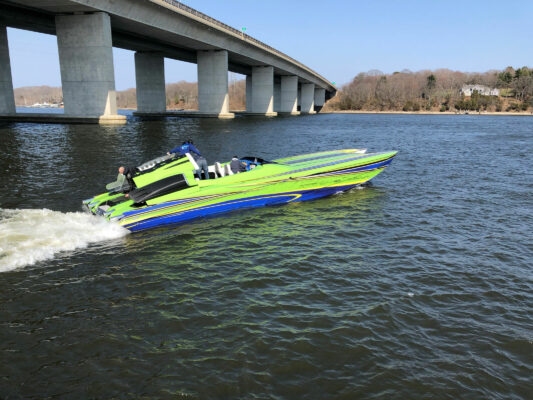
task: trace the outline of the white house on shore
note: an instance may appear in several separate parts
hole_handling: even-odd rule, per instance
[[[488,86],[482,85],[463,85],[460,91],[461,94],[464,94],[464,96],[471,96],[475,90],[476,91],[480,94],[487,96],[499,96],[500,94],[500,90],[496,88],[489,88]]]

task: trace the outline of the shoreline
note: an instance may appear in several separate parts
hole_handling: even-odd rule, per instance
[[[330,111],[324,111],[319,113],[324,114],[392,114],[422,115],[476,115],[499,116],[533,116],[533,112],[474,112],[462,113],[447,111],[443,112],[437,111],[392,111],[394,110],[387,111],[365,110],[332,110]]]
[[[419,115],[476,115],[499,116],[533,116],[533,112],[474,112],[464,113],[445,111],[447,112],[433,111],[391,111],[361,110],[334,110],[330,111],[321,111],[316,114],[396,114]],[[199,111],[197,110],[176,109],[168,108],[167,111]],[[119,109],[128,110],[136,110],[136,108],[125,108],[119,107]],[[231,110],[237,112],[242,110]]]
[[[462,112],[456,112],[446,111],[442,112],[438,111],[398,111],[390,110],[386,111],[368,110],[329,110],[327,111],[321,111],[316,114],[394,114],[417,115],[475,115],[498,116],[533,116],[533,111],[529,112],[509,112],[505,111],[499,112],[470,112],[466,113]],[[178,111],[189,112],[199,111],[197,109],[167,108],[166,111],[174,112]],[[121,110],[129,110],[136,111],[138,108],[128,107],[116,107]],[[24,106],[15,106],[19,108],[32,108],[39,109],[38,107]],[[47,109],[55,109],[62,110],[64,107],[54,107],[50,108],[44,108]],[[238,112],[243,110],[231,110]]]

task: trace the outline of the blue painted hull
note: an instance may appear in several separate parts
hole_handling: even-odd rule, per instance
[[[255,208],[273,205],[279,205],[291,202],[312,200],[335,194],[355,187],[359,185],[348,185],[344,186],[328,187],[304,191],[294,192],[289,195],[269,196],[259,196],[242,199],[234,201],[222,202],[216,205],[212,205],[207,207],[202,207],[191,210],[154,218],[129,226],[124,226],[128,229],[133,232],[150,229],[167,225],[181,224],[196,219],[248,208]]]

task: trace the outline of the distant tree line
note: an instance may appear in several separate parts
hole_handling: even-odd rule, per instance
[[[61,87],[39,86],[35,86],[33,87],[26,87],[18,88],[14,90],[15,102],[17,106],[31,106],[37,103],[61,104],[62,100],[62,91]]]
[[[358,74],[351,82],[343,86],[335,97],[327,102],[323,110],[404,111],[463,111],[467,110],[484,111],[525,111],[533,109],[533,68],[524,67],[516,69],[509,67],[502,71],[490,71],[483,73],[467,73],[442,69],[434,71],[424,71],[412,72],[408,70],[386,74],[376,70]],[[198,90],[197,83],[182,81],[166,85],[166,101],[168,109],[178,109],[193,110],[198,109]],[[36,103],[59,103],[63,101],[61,88],[45,86],[15,88],[15,101],[17,106],[30,106]],[[230,110],[244,110],[246,106],[245,80],[230,80],[229,85]],[[500,96],[487,96],[475,91],[469,98],[461,94],[461,88],[465,85],[480,85],[500,89]],[[136,108],[136,90],[133,88],[117,92],[117,104],[119,108]]]
[[[175,109],[194,110],[198,109],[198,87],[196,82],[192,82],[180,81],[181,82],[167,84],[165,89],[166,93],[166,101],[167,109]],[[231,81],[228,88],[231,110],[241,110],[245,109],[246,100],[245,97],[245,80],[239,80],[237,81]],[[124,91],[117,92],[117,106],[120,108],[137,108],[136,97],[136,89],[132,88]]]
[[[181,81],[176,83],[166,84],[166,99],[167,109],[175,109],[194,110],[198,109],[198,88],[196,83]],[[40,87],[25,87],[14,89],[15,99],[16,106],[30,106],[36,103],[53,103],[58,104],[63,102],[62,87],[38,86]],[[245,109],[246,100],[245,97],[245,80],[234,80],[229,83],[230,110],[241,110]],[[117,107],[137,109],[136,94],[136,89],[132,88],[121,91],[117,91]]]
[[[533,68],[524,67],[517,69],[509,67],[502,71],[490,71],[483,73],[467,73],[442,69],[434,71],[424,71],[412,72],[408,70],[386,74],[376,70],[358,74],[351,82],[341,88],[336,97],[328,102],[326,109],[340,110],[411,111],[456,111],[465,110],[488,111],[523,111],[533,108]],[[474,85],[476,84],[500,89],[500,96],[489,96],[483,95],[476,91],[468,98],[461,94],[461,88],[465,85]]]
[[[197,85],[198,84],[184,81],[179,81],[181,82],[167,84],[165,85],[166,103],[168,109],[185,109],[187,110],[196,109],[198,105],[198,92]],[[128,108],[137,109],[136,92],[135,87],[127,90],[117,92],[117,106],[120,108]]]

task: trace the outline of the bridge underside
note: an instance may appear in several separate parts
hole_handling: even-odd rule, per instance
[[[227,83],[213,78],[229,71],[246,75],[251,82],[260,80],[258,71],[267,67],[272,76],[272,94],[261,85],[250,85],[252,104],[250,111],[268,115],[281,110],[280,86],[283,77],[295,77],[299,88],[305,86],[303,104],[307,107],[316,95],[322,102],[335,94],[335,89],[325,79],[281,53],[277,54],[231,32],[225,32],[205,22],[179,12],[163,0],[117,0],[112,2],[101,0],[45,0],[37,2],[30,0],[0,0],[0,28],[13,27],[48,34],[57,35],[63,85],[76,81],[78,88],[87,87],[87,82],[93,82],[90,92],[97,84],[101,88],[100,92],[107,91],[109,95],[92,108],[91,114],[102,111],[102,115],[116,115],[116,108],[113,104],[114,89],[114,75],[108,69],[103,73],[101,66],[113,67],[112,55],[109,51],[111,46],[137,52],[136,61],[137,90],[140,97],[140,112],[163,112],[161,105],[154,107],[148,105],[152,98],[160,100],[164,93],[164,86],[159,83],[164,80],[164,71],[156,67],[157,75],[153,88],[148,81],[141,82],[151,64],[138,61],[150,59],[159,65],[164,58],[168,58],[198,64],[199,86],[204,88],[200,97],[200,111],[206,114],[228,114],[227,104],[212,99],[225,90],[227,96]],[[9,96],[9,84],[1,84],[10,80],[9,52],[0,54],[0,91],[0,114],[11,113],[13,108],[3,105],[2,97]],[[87,36],[77,22],[69,24],[68,20],[85,21],[97,32],[91,37]],[[85,54],[95,46],[90,40],[96,40],[100,49],[89,56]],[[86,67],[72,60],[83,55]],[[72,70],[78,70],[82,67],[86,70],[77,77],[72,75]],[[224,62],[215,62],[222,58],[213,56],[216,52],[223,54]],[[64,25],[71,25],[67,33],[62,35]],[[297,94],[287,92],[288,85],[285,89],[285,95],[297,97]],[[208,88],[218,84],[217,94]],[[87,78],[95,67],[100,71]],[[272,96],[272,108],[264,107],[270,100]],[[77,97],[75,88],[72,98]],[[0,51],[2,45],[0,29]]]

